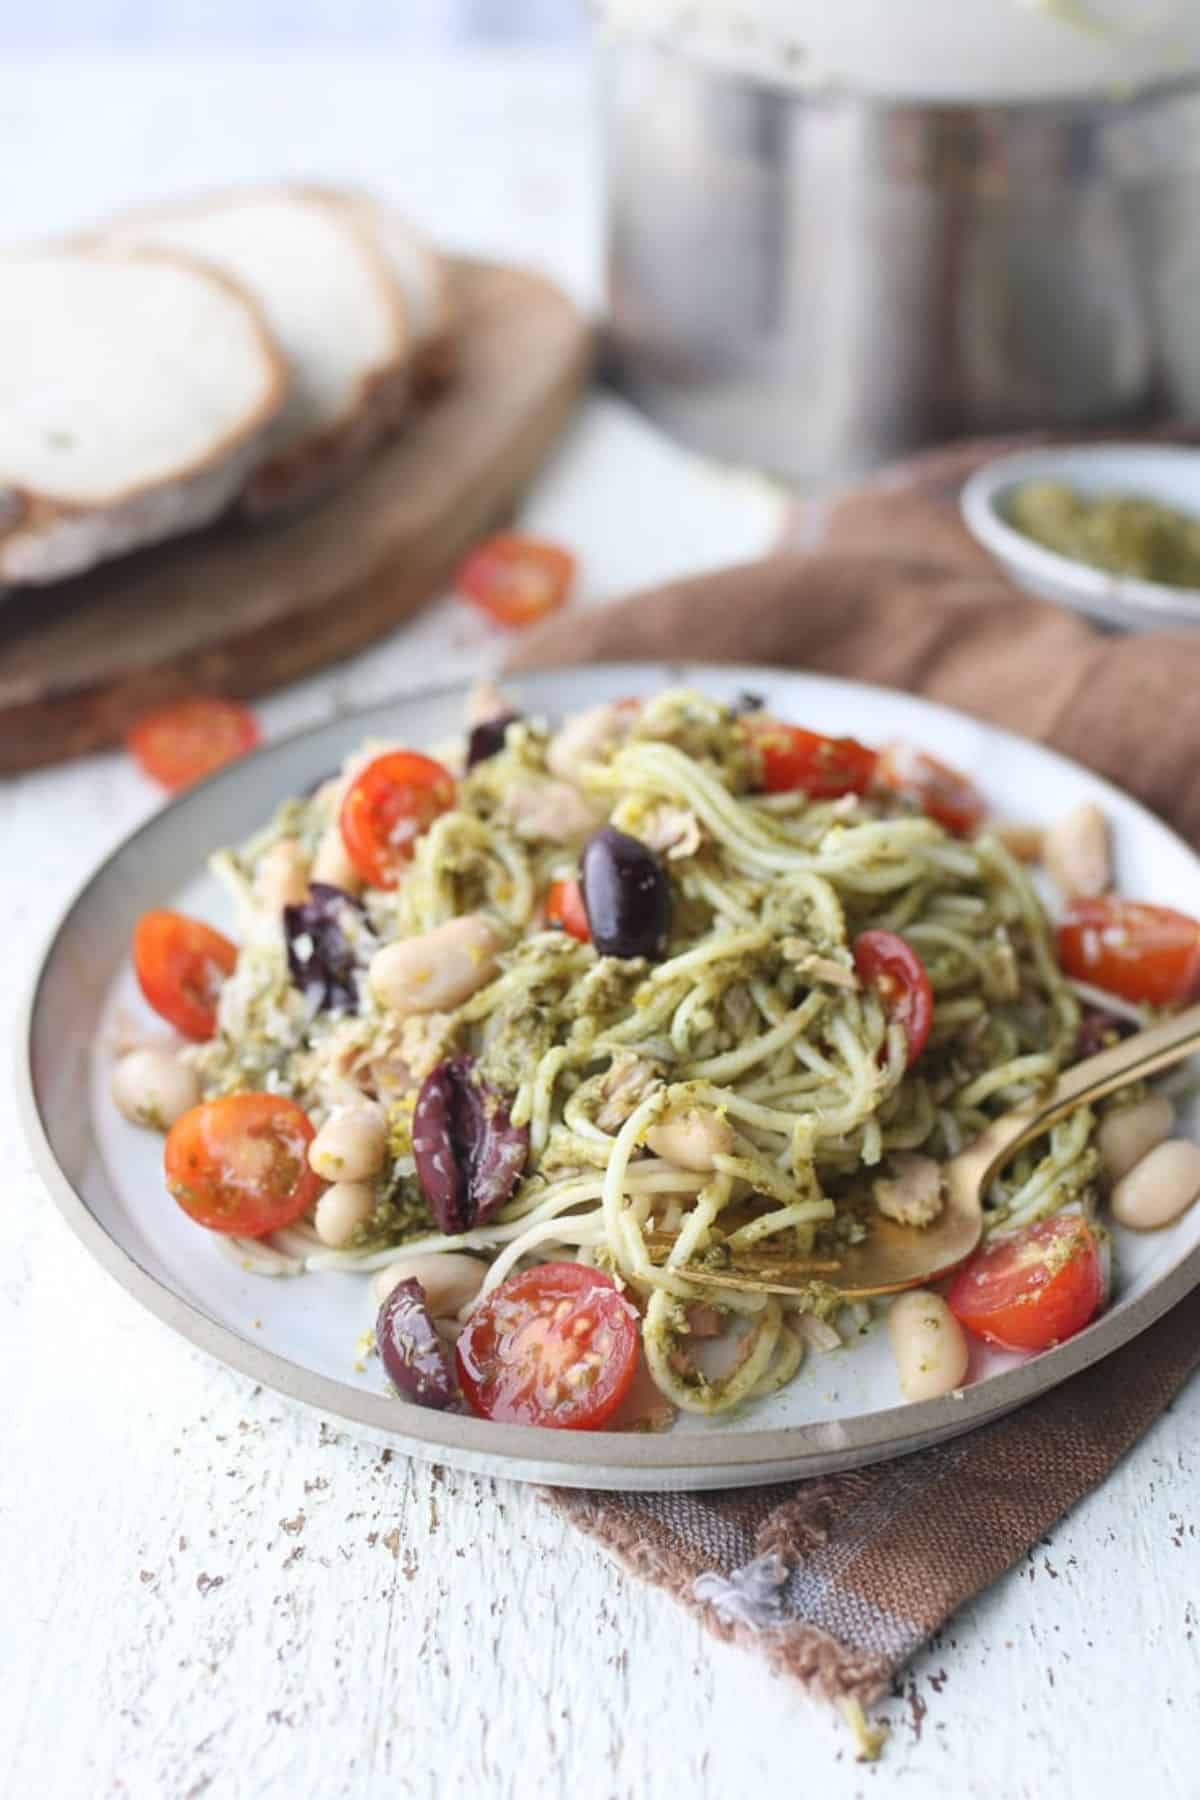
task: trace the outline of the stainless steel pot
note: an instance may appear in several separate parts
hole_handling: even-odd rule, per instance
[[[1200,84],[1184,84],[1122,99],[1016,106],[895,105],[794,91],[734,76],[637,39],[608,45],[603,81],[609,168],[611,363],[617,383],[651,414],[697,447],[801,479],[848,472],[940,438],[1031,425],[1078,426],[1164,413],[1200,416]]]

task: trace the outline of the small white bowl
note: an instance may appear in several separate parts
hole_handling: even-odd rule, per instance
[[[1200,590],[1114,575],[1042,547],[1007,522],[1006,503],[1015,489],[1033,478],[1062,481],[1089,497],[1116,494],[1144,496],[1200,517],[1200,448],[1132,443],[1052,448],[1007,456],[986,464],[965,483],[960,502],[963,519],[974,537],[997,558],[1012,581],[1026,592],[1079,610],[1112,625],[1133,629],[1200,627]]]

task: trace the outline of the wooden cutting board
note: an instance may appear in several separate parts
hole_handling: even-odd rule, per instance
[[[284,522],[266,526],[229,522],[51,587],[20,589],[0,598],[0,772],[38,766],[112,744],[150,706],[190,690],[251,697],[338,659],[388,631],[441,589],[469,543],[506,515],[545,457],[577,402],[590,367],[590,333],[584,318],[562,292],[538,275],[512,268],[462,261],[452,267],[462,319],[453,378],[414,418],[409,428],[327,502]]]

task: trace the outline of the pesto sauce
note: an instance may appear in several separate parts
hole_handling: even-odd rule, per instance
[[[1049,550],[1107,572],[1185,588],[1200,587],[1200,518],[1142,496],[1114,493],[1091,499],[1061,481],[1035,480],[1020,486],[1008,501],[1008,521],[1021,533]]]
[[[438,1229],[414,1177],[404,1177],[395,1181],[379,1199],[371,1216],[356,1232],[349,1248],[360,1251],[399,1247],[409,1240],[425,1236]]]

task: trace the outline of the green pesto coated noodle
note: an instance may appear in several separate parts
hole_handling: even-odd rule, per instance
[[[288,805],[250,844],[219,859],[247,923],[240,965],[221,996],[218,1037],[196,1058],[207,1093],[263,1083],[296,1097],[318,1125],[333,1107],[368,1095],[387,1111],[389,1148],[372,1221],[348,1247],[322,1245],[309,1221],[260,1242],[229,1240],[225,1253],[262,1273],[381,1269],[402,1254],[468,1250],[486,1258],[485,1293],[530,1261],[578,1256],[618,1277],[642,1309],[647,1368],[674,1406],[707,1413],[730,1409],[787,1383],[806,1354],[798,1315],[838,1316],[837,1295],[819,1285],[785,1302],[688,1276],[699,1268],[717,1275],[736,1251],[762,1241],[814,1259],[871,1226],[874,1180],[902,1150],[947,1159],[998,1114],[1048,1085],[1074,1052],[1080,1005],[1059,971],[1046,918],[1026,871],[995,838],[953,839],[934,821],[869,797],[824,801],[754,792],[755,763],[738,722],[714,700],[683,690],[649,700],[574,778],[582,816],[609,817],[656,849],[673,889],[671,936],[659,961],[621,961],[546,925],[541,908],[551,881],[576,874],[580,842],[528,834],[518,797],[560,779],[546,765],[548,729],[530,720],[510,728],[504,749],[461,779],[456,804],[423,834],[399,889],[363,895],[371,951],[480,911],[504,938],[498,972],[448,1013],[394,1017],[373,997],[364,969],[356,1018],[306,1008],[290,983],[279,922],[255,915],[256,860],[284,834],[311,848],[331,823],[336,788]],[[508,1203],[487,1223],[455,1237],[438,1232],[418,1190],[411,1148],[412,1109],[422,1076],[445,1055],[469,1055],[530,1137],[526,1169]],[[1079,1111],[1003,1175],[988,1196],[989,1228],[1014,1228],[1089,1197],[1097,1168],[1092,1115]],[[853,944],[864,929],[899,932],[925,963],[935,1000],[929,1044],[911,1069],[905,1033],[855,975]],[[716,1134],[707,1166],[683,1169],[655,1153],[656,1128],[699,1118]],[[729,1326],[715,1350],[694,1331],[699,1309]]]

